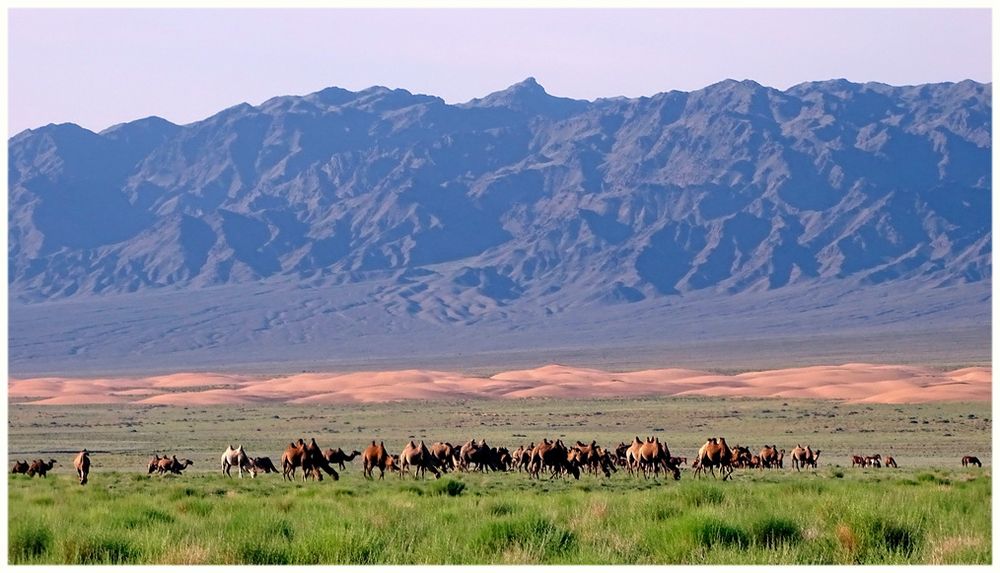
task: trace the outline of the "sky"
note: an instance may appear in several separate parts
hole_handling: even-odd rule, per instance
[[[440,96],[449,103],[465,102],[533,76],[552,95],[585,99],[619,96],[638,97],[671,90],[695,90],[724,79],[750,79],[781,90],[801,82],[837,78],[902,85],[961,80],[991,81],[991,14],[987,9],[635,9],[515,10],[213,9],[21,9],[9,11],[8,134],[52,123],[73,122],[95,131],[154,114],[182,125],[242,102],[257,104],[273,96],[310,93],[332,85],[356,91],[376,84]]]

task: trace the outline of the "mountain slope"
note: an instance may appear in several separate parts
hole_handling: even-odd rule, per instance
[[[94,133],[69,123],[22,132],[9,141],[9,260],[11,296],[24,317],[34,305],[60,301],[119,308],[145,293],[210,290],[225,298],[226,289],[273,283],[306,290],[356,285],[349,298],[366,312],[439,324],[467,324],[613,308],[645,301],[655,307],[740,293],[803,292],[822,285],[841,293],[870,285],[980,292],[991,276],[991,86],[968,81],[903,87],[838,80],[800,84],[784,91],[730,79],[696,91],[585,101],[553,97],[532,79],[457,106],[438,98],[375,86],[357,93],[332,87],[309,95],[277,97],[256,106],[242,104],[183,127],[153,116]],[[15,316],[11,329],[15,343],[36,334]]]

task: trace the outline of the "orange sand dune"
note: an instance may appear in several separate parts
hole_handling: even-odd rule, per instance
[[[991,367],[974,367],[945,372],[914,366],[867,364],[847,364],[784,369],[728,375],[684,369],[662,369],[620,373],[558,365],[499,373],[489,378],[473,377],[459,373],[427,370],[379,371],[344,373],[307,373],[267,378],[211,373],[182,373],[141,378],[93,379],[53,377],[9,380],[9,396],[31,404],[50,405],[105,403],[134,403],[152,405],[214,405],[267,403],[332,404],[386,402],[405,400],[445,400],[507,398],[596,398],[652,396],[696,396],[802,398],[867,403],[913,403],[947,401],[989,401],[991,397]]]

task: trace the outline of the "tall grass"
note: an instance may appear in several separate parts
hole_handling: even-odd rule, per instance
[[[350,471],[338,482],[288,484],[278,479],[234,480],[212,475],[194,475],[175,480],[132,480],[132,474],[96,473],[85,488],[66,476],[51,476],[47,481],[9,478],[8,560],[15,564],[140,564],[163,563],[193,564],[618,563],[823,563],[827,564],[991,563],[989,473],[909,473],[900,470],[873,483],[860,472],[847,472],[844,478],[782,472],[738,474],[734,482],[690,479],[655,483],[621,475],[606,479],[528,481],[525,475],[450,475],[437,480],[366,481]]]

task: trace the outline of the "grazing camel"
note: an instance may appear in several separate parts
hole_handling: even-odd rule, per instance
[[[961,462],[963,467],[974,465],[979,466],[977,467],[982,467],[982,464],[978,457],[968,455],[963,457]]]
[[[244,468],[249,471],[250,462],[249,458],[241,444],[235,450],[230,443],[222,456],[221,461],[222,473],[227,476],[231,477],[230,471],[233,466],[237,467],[239,472],[239,476],[242,480]]]
[[[74,461],[74,465],[80,480],[80,485],[86,485],[91,464],[88,449],[83,449],[76,457]]]
[[[864,461],[866,467],[870,467],[881,468],[881,457],[878,453],[873,456],[865,456]]]
[[[324,457],[329,464],[338,464],[341,470],[346,470],[345,462],[350,462],[357,456],[361,455],[361,451],[353,450],[350,454],[346,454],[341,448],[337,448],[336,450],[328,449],[324,452]]]
[[[47,462],[41,459],[37,459],[32,461],[26,473],[32,478],[36,474],[45,479],[48,471],[50,471],[57,462],[53,459],[51,459]]]
[[[11,472],[14,474],[26,474],[29,469],[29,463],[26,461],[16,461],[16,459],[14,463],[13,463]]]
[[[377,446],[374,439],[369,447],[367,447],[362,454],[363,468],[363,476],[373,480],[373,470],[377,467],[380,471],[380,475],[379,480],[384,479],[384,475],[387,463],[390,458],[385,449],[384,442],[380,442]]]
[[[733,450],[731,450],[723,437],[717,438],[709,438],[706,442],[699,450],[697,457],[698,466],[696,469],[696,476],[703,472],[707,469],[714,477],[714,468],[719,467],[723,481],[730,478],[734,470],[733,465],[734,457]]]
[[[898,468],[898,466],[896,462],[892,456],[887,455],[884,459],[884,464],[886,468],[892,467],[893,468]]]
[[[418,446],[412,439],[407,445],[400,454],[400,467],[401,475],[409,475],[409,469],[412,465],[414,469],[414,478],[423,477],[428,469],[434,474],[436,478],[440,478],[441,474],[437,467],[436,460],[431,454],[422,439]]]
[[[261,473],[278,473],[277,469],[272,462],[269,457],[256,457],[251,459],[250,468],[250,473],[252,478]]]
[[[852,455],[852,468],[857,467],[865,467],[866,460],[863,456],[857,455]]]

